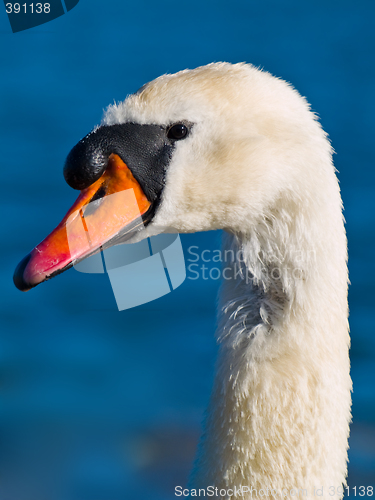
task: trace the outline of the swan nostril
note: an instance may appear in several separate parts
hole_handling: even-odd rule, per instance
[[[107,186],[104,184],[102,184],[98,190],[93,196],[90,200],[89,203],[95,202],[96,201],[104,197],[107,191]]]
[[[94,213],[99,206],[100,206],[107,191],[107,188],[103,183],[98,190],[93,196],[88,203],[84,211],[84,216],[86,217]]]

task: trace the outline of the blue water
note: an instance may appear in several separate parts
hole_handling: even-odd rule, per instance
[[[108,281],[104,277],[85,275],[71,270],[24,295],[12,286],[14,265],[56,226],[76,196],[62,178],[62,166],[70,148],[99,122],[104,108],[115,100],[121,100],[157,75],[220,60],[251,62],[293,83],[318,113],[336,151],[335,159],[342,190],[349,243],[351,288],[349,294],[352,343],[353,417],[349,472],[350,486],[375,484],[375,327],[374,300],[375,189],[374,148],[375,125],[374,4],[371,0],[302,2],[295,0],[176,2],[80,0],[77,6],[61,18],[31,30],[12,35],[5,10],[0,7],[0,126],[2,187],[0,313],[0,498],[6,500],[63,500],[172,499],[175,485],[185,484],[200,429],[200,424],[211,386],[216,348],[214,337],[215,302],[219,283],[215,280],[188,280],[176,291],[151,303],[119,313]],[[185,251],[192,245],[210,249],[220,248],[220,233],[181,235]]]

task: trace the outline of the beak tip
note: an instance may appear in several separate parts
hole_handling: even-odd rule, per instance
[[[33,288],[33,285],[25,281],[24,274],[26,268],[29,262],[31,257],[31,253],[30,253],[20,261],[15,270],[13,277],[13,281],[16,287],[21,291],[25,292]]]

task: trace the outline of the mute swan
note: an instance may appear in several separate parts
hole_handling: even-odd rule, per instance
[[[349,346],[347,296],[347,249],[339,188],[332,161],[332,150],[325,134],[305,100],[289,84],[247,64],[214,63],[203,67],[157,78],[119,104],[108,106],[102,124],[77,144],[68,156],[64,172],[67,182],[82,193],[60,225],[18,265],[14,279],[17,287],[24,291],[59,273],[88,254],[79,241],[74,256],[68,252],[65,224],[70,224],[74,235],[74,222],[67,221],[68,216],[94,199],[98,199],[98,207],[88,218],[95,229],[94,248],[112,245],[136,217],[114,201],[109,210],[119,212],[116,222],[106,225],[106,211],[100,203],[110,194],[133,187],[146,226],[131,238],[135,241],[164,231],[185,232],[225,229],[224,248],[235,250],[236,260],[231,263],[233,273],[223,284],[219,309],[218,338],[220,345],[215,382],[190,488],[217,487],[219,498],[234,498],[240,486],[253,487],[252,495],[245,487],[240,496],[246,500],[254,496],[320,496],[324,498],[341,497],[346,475],[351,396],[348,350]]]

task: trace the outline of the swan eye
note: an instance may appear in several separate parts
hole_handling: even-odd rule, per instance
[[[169,129],[167,133],[167,137],[170,139],[176,140],[180,140],[186,137],[188,133],[188,129],[185,124],[180,123],[178,124],[172,125]]]

